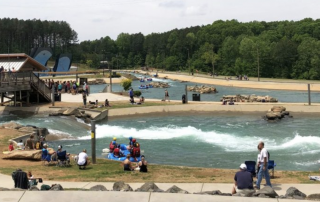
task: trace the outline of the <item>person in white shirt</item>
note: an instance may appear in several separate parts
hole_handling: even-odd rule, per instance
[[[84,152],[79,153],[78,158],[78,162],[79,168],[80,170],[82,166],[83,168],[84,170],[86,166],[87,166],[88,162],[88,156],[86,152],[87,152],[85,148],[83,151]]]
[[[17,147],[18,145],[19,149],[24,150],[25,148],[24,144],[22,140],[20,140],[18,144],[17,142]]]
[[[256,189],[260,189],[260,185],[263,177],[264,175],[266,182],[267,186],[273,187],[272,186],[270,180],[270,178],[268,170],[268,165],[269,157],[268,152],[266,148],[264,148],[264,144],[265,143],[261,142],[259,144],[259,149],[261,149],[260,158],[260,163],[259,167],[260,167],[258,174],[258,179],[256,183]]]

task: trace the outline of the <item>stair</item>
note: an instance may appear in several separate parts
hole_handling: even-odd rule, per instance
[[[49,102],[51,102],[51,89],[48,87],[46,85],[36,74],[32,73],[31,76],[30,84],[33,89],[41,95]]]

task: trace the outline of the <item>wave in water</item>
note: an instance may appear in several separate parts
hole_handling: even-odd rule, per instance
[[[72,135],[66,132],[61,131],[52,129],[48,129],[50,135],[62,136],[66,137],[64,136],[70,136],[71,138]]]

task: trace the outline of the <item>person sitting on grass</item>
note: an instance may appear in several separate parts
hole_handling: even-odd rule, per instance
[[[253,185],[253,178],[251,173],[247,171],[247,169],[246,164],[242,163],[240,166],[240,171],[239,171],[235,174],[234,181],[235,179],[235,184],[232,190],[232,194],[241,193],[245,190],[254,190]]]
[[[126,157],[126,159],[123,163],[124,169],[124,171],[134,171],[137,166],[133,166],[130,160],[131,155],[129,153]]]
[[[140,171],[141,172],[148,172],[147,165],[147,160],[146,162],[145,157],[143,154],[141,157],[141,160],[138,165],[139,165]]]
[[[88,156],[86,152],[87,152],[85,148],[80,154],[79,152],[78,158],[78,162],[77,162],[79,166],[79,169],[83,169],[84,170],[88,164]]]
[[[110,103],[109,102],[107,98],[105,101],[105,107],[111,107]]]
[[[25,149],[24,144],[22,140],[22,138],[19,142],[18,144],[17,142],[17,146],[18,146],[20,150],[24,150]]]
[[[9,145],[9,151],[13,151],[14,149],[13,142],[10,142]]]

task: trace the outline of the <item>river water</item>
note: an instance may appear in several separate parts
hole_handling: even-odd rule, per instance
[[[106,148],[113,137],[117,137],[119,143],[128,143],[128,136],[132,136],[138,140],[149,162],[158,164],[221,168],[237,168],[239,164],[247,160],[256,160],[257,152],[256,148],[259,141],[264,141],[267,149],[270,151],[271,159],[276,161],[277,169],[286,170],[296,170],[311,171],[319,169],[320,149],[320,134],[318,129],[318,125],[320,121],[319,117],[310,117],[300,115],[294,118],[289,118],[276,123],[269,123],[262,119],[260,115],[250,115],[222,114],[212,113],[210,114],[193,114],[191,117],[186,114],[163,116],[154,116],[117,119],[101,122],[97,124],[97,153],[99,157],[104,157],[101,151]],[[39,116],[27,117],[10,116],[0,116],[0,124],[12,120],[24,125],[28,124],[43,127],[47,127],[51,133],[69,135],[75,139],[61,140],[54,142],[49,142],[49,146],[55,148],[61,144],[68,152],[77,153],[85,148],[90,152],[90,132],[75,121],[67,118],[55,117],[43,117]]]

